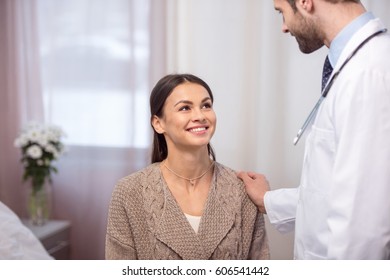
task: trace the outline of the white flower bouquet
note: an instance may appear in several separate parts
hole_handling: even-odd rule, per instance
[[[23,178],[25,181],[31,179],[33,189],[33,193],[39,191],[43,186],[46,180],[51,181],[51,172],[57,172],[56,166],[53,166],[53,161],[57,160],[64,152],[64,146],[61,140],[65,135],[61,128],[53,125],[45,125],[37,123],[29,123],[26,127],[16,139],[14,143],[15,147],[20,148],[22,153],[22,156],[21,160],[24,166],[24,173]]]

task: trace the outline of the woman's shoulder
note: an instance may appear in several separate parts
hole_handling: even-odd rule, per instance
[[[142,169],[120,179],[118,181],[114,188],[111,198],[111,207],[114,209],[128,209],[132,214],[130,215],[137,215],[146,209],[150,209],[150,205],[157,201],[161,205],[164,198],[163,193],[163,188],[161,182],[161,173],[159,167],[159,163],[153,163]]]
[[[243,181],[237,177],[237,171],[231,168],[220,163],[216,163],[215,174],[216,185],[216,189],[220,199],[224,200],[226,205],[242,205],[239,203],[237,204],[238,201],[241,201],[241,203],[245,203],[250,202],[247,194],[245,188]]]
[[[240,189],[240,190],[244,190],[244,184],[242,180],[237,177],[237,171],[223,164],[217,162],[215,163],[216,171],[216,177],[218,181],[224,184],[224,186],[229,186]]]
[[[128,175],[118,180],[115,189],[128,192],[132,192],[140,189],[140,186],[147,184],[154,181],[158,180],[159,176],[159,163],[154,163],[149,165],[142,169]]]
[[[221,163],[217,162],[215,162],[216,171],[218,172],[218,175],[223,176],[221,175],[231,177],[235,180],[237,179],[237,180],[241,181],[237,176],[237,172],[233,169]]]

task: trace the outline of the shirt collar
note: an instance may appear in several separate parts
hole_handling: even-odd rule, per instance
[[[329,59],[333,69],[337,63],[340,56],[347,43],[358,30],[371,20],[375,18],[373,14],[369,12],[366,12],[354,20],[345,27],[342,30],[334,39],[331,43],[329,50]]]

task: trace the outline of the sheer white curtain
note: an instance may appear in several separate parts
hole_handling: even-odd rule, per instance
[[[119,179],[147,165],[149,161],[150,132],[148,99],[151,87],[156,79],[161,76],[164,68],[164,58],[151,54],[154,49],[154,44],[163,45],[161,34],[153,35],[163,30],[164,17],[163,0],[158,3],[148,0],[78,0],[64,1],[38,0],[40,24],[43,88],[46,119],[62,127],[68,135],[66,142],[70,149],[58,165],[59,172],[55,179],[54,190],[54,213],[56,217],[70,220],[72,224],[72,257],[76,259],[104,259],[105,234],[109,200],[114,186]]]
[[[304,140],[295,147],[291,142],[320,94],[320,79],[323,61],[327,52],[326,47],[311,55],[301,54],[294,38],[281,33],[282,17],[273,9],[273,1],[243,0],[189,0],[185,1],[169,0],[168,49],[168,63],[170,72],[191,72],[205,79],[211,87],[215,96],[215,109],[219,120],[213,143],[219,161],[238,170],[250,170],[265,173],[271,183],[272,188],[294,187],[299,184],[304,145]],[[281,235],[268,224],[272,259],[291,259],[293,251],[293,234]],[[388,14],[390,10],[389,1],[362,1],[390,27]]]
[[[149,32],[149,21],[150,1],[100,0],[72,0],[64,1],[38,0],[38,13],[40,21],[40,37],[44,94],[46,119],[61,126],[68,133],[67,143],[72,145],[114,147],[133,147],[144,148],[148,146],[149,139],[148,114],[148,104],[150,43]]]
[[[104,259],[104,252],[107,212],[112,190],[118,179],[145,166],[149,161],[150,132],[148,98],[151,87],[165,72],[165,1],[137,0],[38,0],[30,1],[0,1],[0,62],[0,79],[1,109],[0,146],[2,157],[0,167],[0,198],[21,216],[25,216],[24,209],[24,193],[21,181],[21,167],[19,161],[19,152],[13,146],[13,142],[21,126],[31,119],[53,123],[62,127],[69,134],[65,140],[69,150],[57,163],[59,173],[53,177],[53,218],[70,220],[72,224],[71,237],[71,256],[75,259]]]
[[[22,167],[19,161],[20,151],[13,147],[13,143],[22,125],[29,120],[43,120],[43,107],[40,80],[36,13],[35,7],[35,0],[28,1],[18,0],[5,0],[0,2],[0,118],[1,122],[0,131],[0,199],[14,211],[21,216],[25,214],[25,190],[26,186],[22,185]]]

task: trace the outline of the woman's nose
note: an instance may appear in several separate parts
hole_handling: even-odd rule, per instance
[[[194,109],[193,112],[193,117],[192,115],[193,121],[198,121],[202,122],[206,119],[204,114],[201,109]]]

